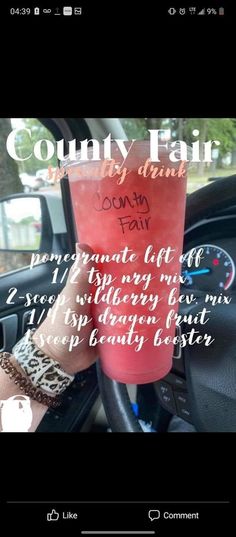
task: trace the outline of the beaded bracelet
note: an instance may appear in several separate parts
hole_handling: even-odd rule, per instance
[[[37,402],[47,406],[55,408],[60,405],[60,399],[56,396],[52,397],[44,393],[39,389],[32,385],[31,381],[27,379],[24,375],[22,375],[12,363],[10,359],[12,356],[11,354],[3,351],[0,355],[0,366],[6,374],[9,374],[9,379],[14,379],[14,383],[19,386],[20,390],[24,391],[25,395],[29,396],[32,399],[37,401]]]

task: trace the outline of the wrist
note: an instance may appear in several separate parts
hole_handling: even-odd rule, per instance
[[[25,396],[38,403],[43,405],[57,407],[60,403],[58,397],[52,396],[48,394],[42,390],[33,385],[31,381],[27,376],[24,370],[22,370],[16,358],[12,354],[5,352],[0,352],[0,366],[3,371],[7,374],[10,382],[7,387],[8,397],[12,394],[14,398],[20,395]]]
[[[13,353],[18,363],[32,384],[50,394],[59,395],[66,389],[73,380],[74,376],[66,372],[56,358],[45,353],[45,349],[41,349],[37,344],[37,334],[34,339],[34,331],[28,331],[25,335],[13,348]]]
[[[31,339],[36,348],[44,354],[50,359],[58,363],[62,368],[65,373],[71,376],[75,375],[77,371],[74,366],[73,362],[68,358],[68,353],[66,347],[62,349],[62,347],[57,348],[54,343],[50,344],[47,340],[47,336],[49,336],[46,329],[42,331],[43,325],[32,333]]]

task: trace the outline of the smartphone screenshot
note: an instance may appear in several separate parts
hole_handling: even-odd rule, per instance
[[[236,495],[230,490],[235,479],[234,462],[236,418],[235,312],[236,308],[236,124],[233,82],[233,7],[224,2],[200,3],[170,2],[127,5],[122,1],[114,4],[102,2],[34,3],[16,3],[0,8],[10,39],[2,45],[4,74],[0,123],[0,446],[2,457],[0,508],[10,530],[16,527],[26,533],[67,531],[69,535],[156,535],[162,537],[172,531],[187,534],[209,528],[220,536],[232,519]]]

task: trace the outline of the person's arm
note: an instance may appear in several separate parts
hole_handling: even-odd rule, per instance
[[[67,301],[65,305],[59,305],[58,299],[51,310],[51,315],[46,318],[42,324],[33,335],[32,339],[36,346],[40,348],[40,334],[43,334],[44,338],[48,335],[55,336],[65,336],[78,335],[83,341],[69,352],[68,345],[57,345],[45,344],[42,348],[43,353],[59,363],[65,372],[71,375],[90,366],[96,359],[96,348],[88,346],[88,341],[89,335],[93,327],[90,307],[87,303],[83,306],[77,304],[75,299],[77,292],[81,295],[90,291],[87,279],[87,271],[92,267],[85,265],[79,264],[80,272],[76,279],[76,283],[71,283],[70,279],[73,274],[73,266],[70,273],[65,287],[58,297],[64,295]],[[10,379],[8,375],[0,367],[0,401],[5,400],[14,395],[23,395],[24,393],[18,386],[14,384],[14,379]],[[33,415],[32,425],[29,431],[34,432],[47,410],[47,406],[41,404],[36,401],[31,399],[31,408]],[[84,319],[91,320],[78,331],[77,326],[73,327],[69,324],[65,326],[65,312],[68,306],[78,316],[83,315]],[[17,368],[20,373],[25,374],[13,355],[11,359],[12,364]],[[56,311],[56,317],[53,323],[52,313]],[[77,248],[77,253],[81,252]]]

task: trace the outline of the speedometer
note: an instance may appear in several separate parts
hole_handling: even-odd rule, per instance
[[[202,250],[201,260],[199,266],[196,267],[194,263],[189,268],[188,257],[191,252],[186,252],[182,268],[182,275],[185,279],[184,285],[187,287],[193,287],[205,291],[216,290],[225,291],[229,289],[233,282],[235,277],[235,265],[230,255],[223,248],[210,244],[205,244],[195,247],[194,257],[201,248]]]

